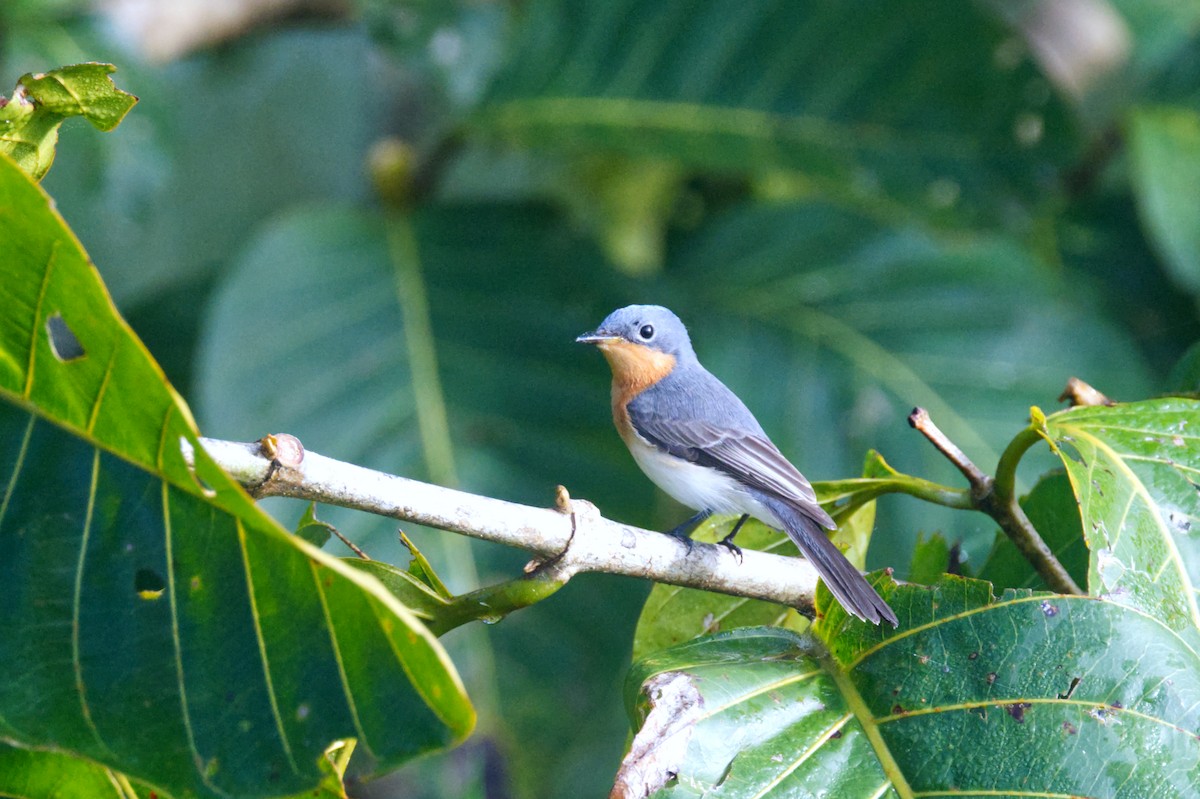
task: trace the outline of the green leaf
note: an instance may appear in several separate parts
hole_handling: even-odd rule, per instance
[[[411,559],[407,570],[410,575],[429,588],[440,597],[449,599],[452,595],[441,579],[437,574],[429,561],[402,530],[400,536],[401,542],[411,555]]]
[[[917,584],[929,585],[937,581],[947,572],[951,550],[947,540],[939,533],[935,532],[926,537],[923,533],[917,538],[907,580]]]
[[[1080,407],[1047,416],[1044,434],[1064,463],[1078,504],[1089,553],[1088,592],[1138,609],[1179,630],[1200,628],[1197,591],[1200,584],[1200,495],[1197,477],[1200,472],[1200,402],[1184,399],[1161,399],[1112,406]]]
[[[333,526],[318,519],[315,514],[316,502],[309,504],[300,520],[296,526],[295,534],[312,545],[319,548],[325,545],[332,536]]]
[[[109,131],[116,127],[137,101],[136,97],[117,89],[109,75],[117,69],[111,64],[87,63],[62,67],[46,73],[28,74],[21,77],[11,98],[0,104],[0,150],[11,158],[25,171],[37,180],[43,177],[49,169],[54,159],[59,127],[68,118],[80,115],[101,131]]]
[[[1130,114],[1128,125],[1132,169],[1131,176],[1143,225],[1162,260],[1177,283],[1194,295],[1200,295],[1200,192],[1195,191],[1200,182],[1200,114],[1190,109],[1163,107],[1138,109]]]
[[[1023,48],[1012,46],[1010,33],[996,17],[977,5],[952,8],[931,0],[900,6],[880,0],[855,5],[853,24],[847,24],[846,9],[835,4],[743,2],[732,8],[688,0],[649,4],[636,2],[584,3],[544,0],[528,4],[510,65],[468,127],[474,131],[526,145],[575,153],[617,152],[636,158],[665,158],[696,169],[770,177],[779,170],[802,172],[805,189],[883,216],[973,223],[1024,216],[1045,198],[1055,170],[1073,150],[1074,125],[1064,104],[1051,93]]]
[[[421,580],[408,572],[393,565],[380,561],[357,558],[346,558],[345,563],[365,573],[372,575],[406,607],[408,608],[428,626],[440,616],[445,614],[446,609],[453,598],[440,596]]]
[[[658,675],[680,675],[701,709],[671,737],[682,751],[667,767],[678,776],[654,796],[817,796],[862,797],[944,795],[1139,797],[1190,797],[1200,776],[1200,741],[1193,733],[1200,721],[1200,667],[1195,634],[1178,635],[1160,622],[1126,606],[1091,598],[1010,592],[995,601],[986,583],[949,577],[930,588],[878,583],[903,622],[897,631],[857,622],[828,603],[814,629],[824,645],[779,629],[746,629],[695,640],[636,663],[627,683],[627,698],[640,724],[650,708],[643,689]]]
[[[324,752],[332,741],[353,737],[380,770],[467,735],[475,719],[457,675],[435,638],[383,586],[291,535],[268,517],[204,453],[186,407],[111,304],[96,271],[40,189],[10,161],[0,155],[0,245],[9,254],[0,264],[8,310],[0,323],[0,572],[9,599],[0,606],[0,662],[26,664],[20,680],[0,681],[0,736],[20,746],[52,749],[81,756],[182,797],[294,793],[314,788],[325,779]]]
[[[1020,499],[1020,504],[1030,521],[1054,554],[1078,585],[1086,585],[1089,556],[1079,512],[1070,481],[1065,472],[1057,471],[1043,476],[1028,495]],[[1013,588],[1030,588],[1046,590],[1045,583],[1004,532],[997,532],[992,551],[976,576],[989,581],[998,589]]]
[[[837,684],[821,666],[819,646],[785,629],[760,627],[740,629],[698,639],[656,653],[635,663],[626,682],[626,695],[635,729],[663,714],[682,716],[680,705],[653,704],[661,678],[682,678],[696,713],[661,738],[664,757],[657,762],[626,759],[623,769],[658,771],[660,785],[671,774],[676,775],[663,790],[649,794],[657,798],[717,795],[736,797],[777,796],[896,797],[881,764]],[[666,746],[681,747],[673,756]],[[635,738],[633,751],[638,753],[640,739]]]
[[[25,799],[39,799],[43,797],[58,799],[149,799],[152,795],[150,787],[140,784],[135,785],[122,775],[100,765],[60,752],[25,750],[0,742],[0,795]],[[158,799],[171,799],[160,792],[154,792]]]

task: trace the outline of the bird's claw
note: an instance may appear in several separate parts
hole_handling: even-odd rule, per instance
[[[732,542],[732,535],[730,535],[718,542],[720,546],[727,548],[738,560],[740,564],[743,562],[743,552],[741,548]]]

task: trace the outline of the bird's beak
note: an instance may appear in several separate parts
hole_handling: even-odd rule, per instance
[[[620,337],[602,333],[598,330],[580,335],[575,339],[576,343],[595,344],[599,344],[604,342],[613,340]]]

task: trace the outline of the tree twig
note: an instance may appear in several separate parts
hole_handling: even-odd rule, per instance
[[[917,407],[908,416],[909,425],[923,434],[966,478],[972,490],[972,494],[978,496],[991,492],[991,478],[980,470],[933,422],[925,408]]]
[[[909,424],[920,432],[959,469],[968,480],[975,508],[992,517],[1052,590],[1062,593],[1077,594],[1084,593],[1048,547],[1021,508],[1012,490],[1012,476],[1017,459],[1033,442],[1020,435],[1001,458],[1005,477],[997,487],[997,481],[982,472],[967,457],[934,423],[925,409],[917,407],[909,416]]]
[[[721,546],[683,540],[604,519],[590,502],[571,499],[561,490],[558,508],[537,508],[471,494],[384,473],[307,452],[283,465],[262,452],[260,443],[244,443],[202,438],[203,448],[222,468],[256,496],[284,496],[346,507],[454,532],[527,550],[552,567],[557,578],[566,579],[581,572],[605,572],[783,604],[812,616],[817,573],[806,560],[746,549],[742,563]]]

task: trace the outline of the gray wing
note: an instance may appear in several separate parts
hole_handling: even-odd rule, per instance
[[[782,454],[766,436],[745,406],[722,384],[717,383],[729,396],[720,398],[723,405],[731,397],[738,412],[729,415],[737,417],[744,413],[748,421],[718,424],[694,412],[698,408],[689,406],[686,420],[676,417],[682,414],[670,414],[650,403],[631,402],[629,406],[630,419],[639,434],[658,448],[689,461],[719,469],[746,485],[783,500],[828,529],[837,527],[831,517],[819,506],[810,483]]]

